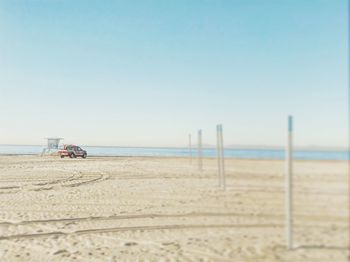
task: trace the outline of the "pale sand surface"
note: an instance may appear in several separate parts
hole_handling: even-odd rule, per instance
[[[285,249],[284,161],[252,160],[226,160],[227,182],[228,186],[226,192],[218,188],[216,159],[204,159],[204,172],[198,173],[194,162],[191,167],[187,158],[157,158],[115,157],[79,159],[61,159],[54,157],[22,156],[0,156],[0,261],[238,261],[347,261],[348,225],[347,162],[325,161],[297,161],[295,167],[295,241],[297,249],[290,251]]]

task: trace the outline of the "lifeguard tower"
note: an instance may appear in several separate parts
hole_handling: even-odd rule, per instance
[[[58,151],[59,147],[59,144],[62,139],[63,141],[63,138],[47,138],[47,147],[43,149],[42,154],[42,155],[47,154],[54,153],[52,152]]]

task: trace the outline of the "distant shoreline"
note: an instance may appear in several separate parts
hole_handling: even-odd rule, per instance
[[[129,158],[136,159],[134,158],[147,159],[157,158],[160,159],[189,159],[189,157],[183,156],[148,156],[116,155],[115,156],[109,155],[102,156],[100,155],[89,155],[87,159],[102,159],[107,158],[105,159],[116,158]],[[228,160],[247,161],[274,161],[281,162],[285,159],[267,158],[249,158],[231,157],[224,157]],[[41,156],[41,154],[1,154],[0,152],[0,157],[19,157],[23,156],[28,157],[32,157],[34,156],[48,158],[56,158],[57,160],[61,160],[60,156],[51,155]],[[293,161],[300,162],[323,162],[323,163],[327,162],[332,163],[346,162],[349,160],[339,159],[296,159]],[[206,159],[210,160],[214,160],[217,158],[214,156],[206,156],[208,157],[203,157],[204,161]],[[193,166],[196,166],[196,157],[193,157]],[[81,158],[76,158],[71,161],[77,160]],[[80,160],[85,161],[86,160],[82,159]],[[71,158],[66,158],[69,159]]]
[[[112,146],[100,145],[81,145],[81,147],[102,148],[129,148],[152,149],[188,149],[188,146],[130,146],[116,146],[110,145]],[[278,151],[286,149],[284,146],[274,146],[252,145],[227,145],[224,149],[243,150],[274,150]],[[350,150],[346,147],[318,146],[295,146],[293,150],[300,151],[317,151],[340,152],[345,152]],[[41,147],[45,148],[46,145],[19,144],[0,144],[0,148],[1,146],[28,147]],[[205,149],[216,149],[216,146],[210,145],[203,145],[202,148]],[[192,149],[196,149],[198,145],[193,144]]]

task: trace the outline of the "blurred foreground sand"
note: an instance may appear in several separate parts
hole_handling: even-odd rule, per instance
[[[158,158],[114,157],[79,159],[60,159],[56,157],[20,156],[0,156],[0,261],[190,261],[347,261],[348,228],[347,163],[333,161],[298,161],[295,165],[295,241],[297,249],[290,251],[285,249],[284,166],[283,161],[253,160],[226,160],[227,180],[228,186],[226,192],[218,188],[216,159],[204,159],[204,173],[197,172],[195,162],[191,166],[186,158]]]

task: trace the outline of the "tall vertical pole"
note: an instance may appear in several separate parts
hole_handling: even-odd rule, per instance
[[[348,256],[350,260],[350,134],[348,131],[348,176],[349,174],[348,183],[348,209],[349,207],[348,216],[348,223],[349,221],[348,228],[349,233],[348,238],[348,250],[349,248]],[[350,73],[350,35],[348,35],[348,73]],[[347,2],[348,16],[348,31],[350,28],[350,0]],[[350,130],[350,113],[349,115],[350,109],[350,103],[347,105],[349,106],[348,111],[348,130]],[[350,99],[350,74],[348,74],[348,91],[349,91],[348,95],[348,99]]]
[[[219,185],[220,187],[222,186],[225,190],[226,188],[225,172],[224,161],[224,153],[223,136],[223,132],[222,125],[217,125],[217,152],[218,170]]]
[[[201,171],[203,170],[203,163],[202,156],[203,158],[202,147],[202,130],[198,130],[198,170]]]
[[[218,170],[218,175],[219,187],[223,186],[222,185],[222,176],[221,161],[221,157],[220,140],[220,129],[219,125],[216,126],[217,134],[217,154]]]
[[[191,138],[191,134],[189,134],[189,152],[190,164],[192,164],[192,147]]]
[[[225,174],[224,151],[223,133],[223,130],[222,125],[219,126],[220,130],[220,144],[221,158],[221,162],[222,182],[224,190],[226,189],[226,183]]]
[[[287,246],[289,250],[293,249],[293,154],[293,117],[289,115],[288,120],[288,133],[287,137],[286,160],[286,210],[287,216],[286,215],[287,222],[286,220],[287,240]]]

